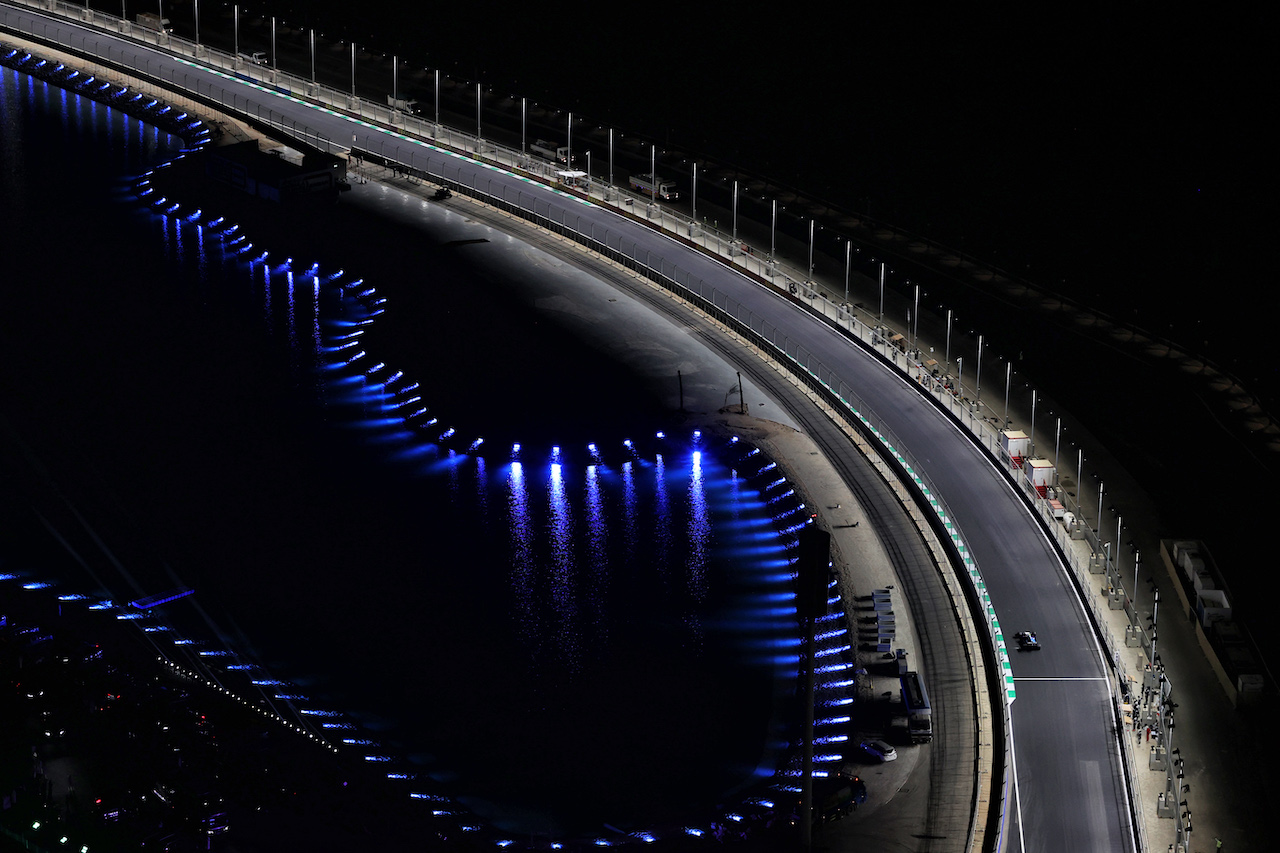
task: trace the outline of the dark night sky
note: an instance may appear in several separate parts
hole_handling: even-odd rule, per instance
[[[393,51],[413,63],[579,113],[605,124],[733,162],[812,194],[962,247],[1117,316],[1201,347],[1200,338],[1267,333],[1257,302],[1273,302],[1260,287],[1261,249],[1269,236],[1271,181],[1265,169],[1263,124],[1276,97],[1262,42],[1265,22],[1243,11],[1207,18],[1161,9],[1112,9],[1100,14],[955,9],[926,14],[851,2],[836,12],[816,12],[817,4],[677,3],[666,0],[617,8],[599,3],[474,3],[441,7],[409,0],[362,4],[278,1],[255,4],[250,10]],[[1214,322],[1192,334],[1187,312],[1213,314]],[[1188,304],[1179,295],[1196,287],[1206,297]],[[1220,360],[1230,357],[1219,338],[1209,352]],[[1236,365],[1240,373],[1260,375],[1255,365]]]

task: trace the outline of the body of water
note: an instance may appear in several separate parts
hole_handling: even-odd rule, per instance
[[[6,243],[2,410],[9,431],[6,494],[8,567],[50,573],[122,600],[188,585],[198,593],[166,608],[166,618],[183,636],[223,642],[262,673],[289,683],[265,691],[282,712],[311,705],[338,710],[378,740],[363,747],[405,763],[429,789],[459,800],[500,827],[551,834],[683,819],[768,776],[783,754],[797,661],[784,515],[795,506],[761,496],[760,462],[726,441],[683,430],[633,371],[556,330],[429,229],[409,242],[400,224],[334,209],[314,229],[251,230],[192,207],[164,212],[136,202],[136,178],[182,144],[103,106],[6,70],[0,100],[0,230]],[[58,529],[70,548],[49,551],[42,519]],[[401,260],[386,259],[387,240],[400,244]],[[480,251],[520,251],[494,243]]]

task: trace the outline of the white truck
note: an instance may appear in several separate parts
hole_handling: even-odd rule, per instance
[[[423,110],[417,100],[411,99],[397,98],[387,95],[386,99],[389,107],[410,115],[423,115]]]
[[[678,192],[674,181],[648,174],[631,175],[629,181],[633,190],[643,193],[655,199],[668,200],[678,199]]]
[[[241,60],[254,65],[264,66],[269,64],[269,60],[266,52],[260,51],[255,51],[251,53],[240,52],[239,57]]]
[[[153,13],[138,13],[135,18],[137,25],[153,31],[163,33],[171,33],[172,29],[171,22],[168,18],[164,18],[157,14]]]
[[[568,164],[569,159],[569,148],[566,146],[561,146],[554,142],[541,139],[537,139],[529,146],[531,152],[552,161]]]
[[[909,736],[912,743],[926,743],[931,741],[933,734],[929,699],[922,680],[916,671],[908,671],[900,675],[901,697],[907,719]]]

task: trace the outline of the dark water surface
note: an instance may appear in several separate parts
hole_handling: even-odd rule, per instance
[[[0,324],[0,396],[5,426],[20,438],[6,447],[6,567],[55,573],[71,585],[97,587],[120,600],[189,585],[197,595],[167,608],[169,621],[192,638],[217,636],[311,703],[345,711],[378,735],[378,751],[409,759],[423,778],[503,826],[554,832],[680,818],[771,769],[794,660],[785,551],[758,492],[732,469],[741,454],[685,430],[654,438],[670,420],[628,369],[560,335],[548,340],[528,306],[495,298],[510,284],[482,279],[458,256],[417,235],[410,265],[387,262],[387,250],[406,238],[376,216],[362,222],[339,213],[306,243],[282,228],[283,252],[250,265],[271,240],[235,256],[229,234],[134,205],[128,180],[180,144],[110,110],[6,71],[0,101],[0,232],[3,236],[5,309]],[[413,380],[439,425],[409,431],[389,391]],[[50,549],[32,505],[85,560],[92,578],[64,550]],[[344,264],[312,271],[303,256]],[[354,340],[369,356],[349,365]],[[597,458],[585,446],[588,433],[601,444]]]

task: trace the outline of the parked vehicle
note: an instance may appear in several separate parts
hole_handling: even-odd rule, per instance
[[[162,33],[172,33],[172,28],[170,20],[154,13],[144,13],[136,14],[135,20],[138,25],[147,29]]]
[[[861,749],[867,754],[881,762],[886,762],[896,760],[898,756],[895,747],[883,740],[876,739],[862,742]]]
[[[918,673],[914,671],[907,671],[900,676],[901,696],[908,721],[909,736],[912,743],[926,743],[932,741],[932,728],[931,709],[927,692]]]
[[[678,198],[678,192],[674,181],[648,174],[632,175],[629,180],[632,189],[650,196],[651,198],[665,200],[673,200]]]
[[[566,164],[569,162],[570,152],[568,147],[560,145],[558,143],[537,138],[529,147],[531,152],[552,161]]]
[[[418,101],[413,99],[395,98],[390,95],[386,95],[387,105],[405,114],[414,115],[421,115],[425,112]]]
[[[814,824],[837,820],[849,814],[861,803],[865,803],[867,795],[865,783],[858,777],[841,774],[824,779],[814,779]]]

